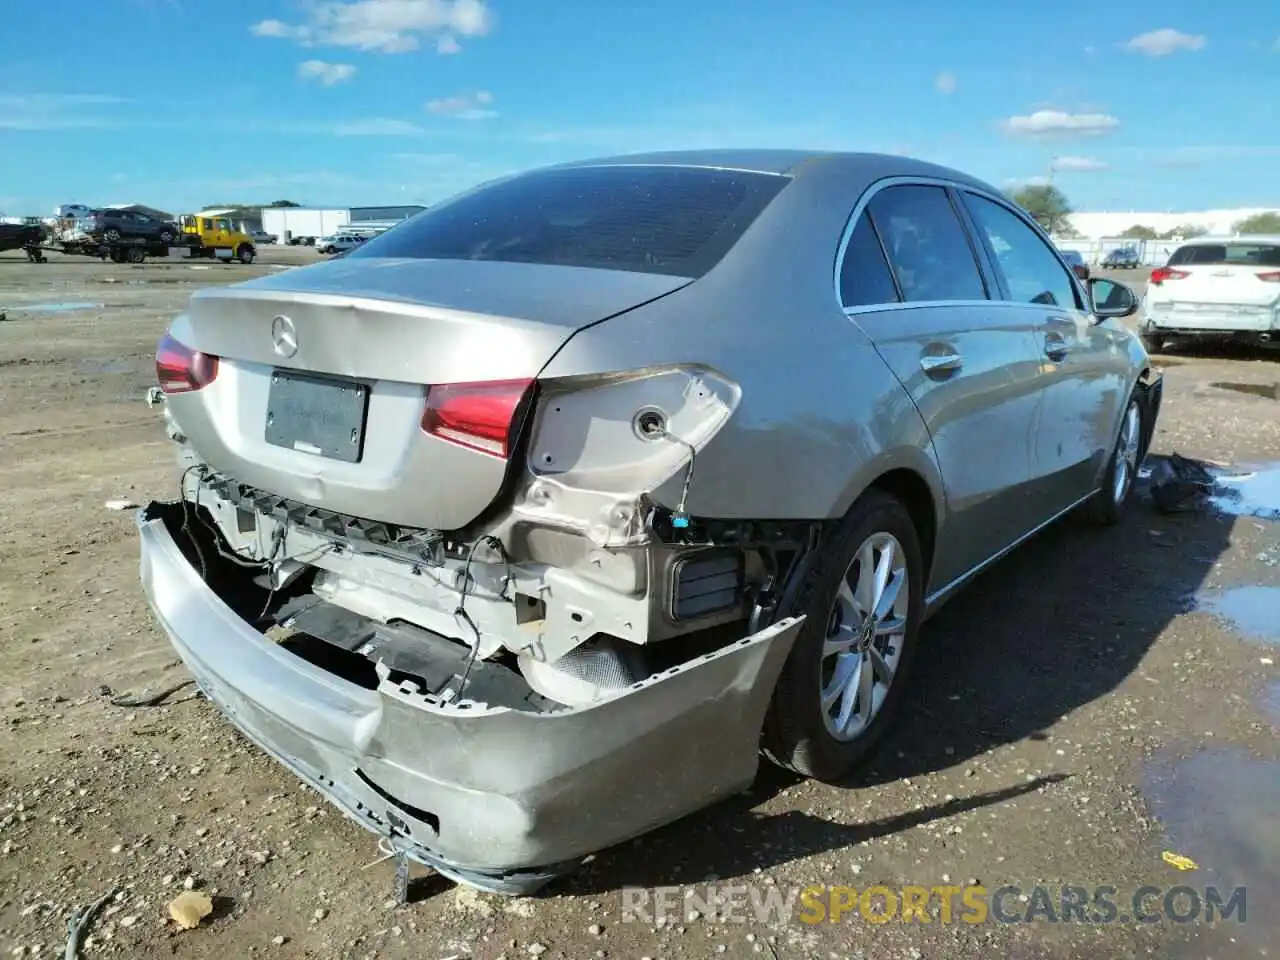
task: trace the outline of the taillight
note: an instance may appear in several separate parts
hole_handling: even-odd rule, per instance
[[[210,384],[217,376],[219,360],[217,356],[195,350],[178,341],[167,332],[158,345],[156,356],[156,371],[159,384],[165,394],[174,394],[196,391]]]
[[[515,442],[515,418],[534,382],[533,378],[509,380],[454,384],[441,384],[428,387],[425,410],[422,419],[422,429],[429,434],[462,446],[503,458],[509,457]]]
[[[1183,279],[1189,276],[1188,272],[1176,270],[1168,267],[1159,267],[1154,269],[1151,273],[1149,281],[1151,284],[1158,285],[1167,280],[1174,280]]]
[[[1256,274],[1258,279],[1267,282],[1280,283],[1280,271],[1270,271]]]

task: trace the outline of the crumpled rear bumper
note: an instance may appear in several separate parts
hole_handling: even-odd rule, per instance
[[[385,679],[370,690],[331,674],[272,642],[223,602],[186,558],[164,516],[165,504],[152,504],[138,512],[142,583],[152,609],[203,691],[240,730],[367,829],[390,838],[395,848],[457,880],[500,892],[527,892],[575,860],[687,815],[749,786],[757,773],[759,735],[769,698],[804,618],[787,619],[727,647],[651,677],[598,704],[548,713],[528,712],[467,701],[449,703]]]

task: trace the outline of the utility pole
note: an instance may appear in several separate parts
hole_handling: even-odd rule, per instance
[[[1055,156],[1051,157],[1048,170],[1048,183],[1052,185],[1055,172],[1059,158],[1056,154]]]

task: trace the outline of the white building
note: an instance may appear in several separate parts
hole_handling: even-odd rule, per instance
[[[1238,208],[1188,212],[1141,212],[1137,211],[1079,212],[1070,215],[1071,226],[1084,238],[1098,240],[1116,237],[1129,228],[1136,225],[1149,227],[1157,233],[1165,233],[1185,225],[1195,225],[1214,235],[1230,235],[1236,222],[1261,213],[1277,211],[1273,208]]]
[[[1078,251],[1087,262],[1098,263],[1113,250],[1123,247],[1135,247],[1142,263],[1153,266],[1163,264],[1179,245],[1182,238],[1175,234],[1171,239],[1139,240],[1121,237],[1124,232],[1134,226],[1148,227],[1158,234],[1165,234],[1183,227],[1196,227],[1213,236],[1231,236],[1235,223],[1261,213],[1278,212],[1275,208],[1238,208],[1188,212],[1152,212],[1130,211],[1082,212],[1071,214],[1070,225],[1079,236],[1070,238],[1056,238],[1055,242],[1062,249]]]
[[[275,235],[283,243],[290,237],[308,237],[317,238],[330,235],[344,227],[370,223],[382,224],[403,220],[425,209],[418,205],[396,205],[392,206],[333,208],[287,207],[262,209],[262,228],[266,233]]]

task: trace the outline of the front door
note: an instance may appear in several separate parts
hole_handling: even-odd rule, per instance
[[[961,194],[995,265],[1003,306],[1034,326],[1043,387],[1043,401],[1038,417],[1033,456],[1034,495],[1042,520],[1052,517],[1091,493],[1109,457],[1125,396],[1128,361],[1123,330],[1110,324],[1095,324],[1078,283],[1045,238],[1020,214],[1001,201],[966,191]]]
[[[842,299],[847,312],[865,331],[915,403],[931,435],[947,498],[946,535],[939,536],[930,589],[941,588],[1019,539],[1034,523],[1028,507],[1027,486],[1031,476],[1033,433],[1039,385],[1031,318],[993,308],[975,248],[946,188],[926,183],[885,186],[872,197],[851,235],[841,267]]]

